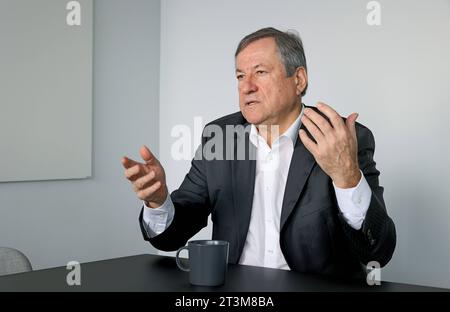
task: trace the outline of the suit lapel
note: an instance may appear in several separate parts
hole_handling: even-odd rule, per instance
[[[296,204],[315,163],[315,159],[312,155],[306,148],[300,139],[297,134],[297,138],[289,169],[283,201],[280,222],[280,232],[285,224],[289,216],[292,212]],[[302,124],[301,129],[307,130]]]
[[[242,253],[249,227],[254,193],[256,170],[256,150],[249,140],[249,133],[245,131],[245,135],[238,135],[236,139],[235,151],[242,142],[241,140],[245,140],[245,144],[246,156],[244,160],[237,160],[231,161],[232,178],[233,200],[236,219],[238,226],[238,246],[239,250],[238,254]],[[282,229],[293,210],[302,192],[308,178],[316,162],[313,156],[306,148],[297,135],[297,137],[291,161],[283,200],[280,224],[280,229]],[[307,131],[303,124],[300,128]]]
[[[245,140],[245,148],[246,154],[244,160],[237,160],[231,161],[232,175],[232,184],[234,205],[236,220],[235,220],[238,224],[238,239],[239,253],[240,255],[244,246],[250,222],[251,213],[254,191],[255,180],[256,162],[255,157],[256,153],[256,149],[249,141],[249,133],[245,131],[245,134],[237,135],[235,149],[243,143],[241,140]]]

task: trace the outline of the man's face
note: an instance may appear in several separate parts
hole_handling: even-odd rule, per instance
[[[251,43],[236,56],[236,76],[238,80],[239,102],[241,112],[248,122],[257,125],[261,124],[272,125],[280,125],[283,129],[286,122],[293,122],[292,114],[298,114],[299,108],[299,96],[302,90],[300,89],[298,75],[296,74],[291,77],[286,77],[286,72],[277,49],[276,43],[273,38],[263,38]]]

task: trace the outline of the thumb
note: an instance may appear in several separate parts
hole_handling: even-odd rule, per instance
[[[142,158],[147,164],[151,164],[154,160],[155,158],[154,156],[147,146],[143,145],[140,149],[140,154]]]
[[[350,132],[355,136],[356,136],[355,122],[359,115],[358,113],[351,113],[346,119],[346,125]]]

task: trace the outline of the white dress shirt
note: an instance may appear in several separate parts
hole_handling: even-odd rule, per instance
[[[257,127],[252,124],[250,134],[250,141],[256,148],[256,169],[254,193],[250,222],[245,244],[239,262],[241,264],[283,269],[290,269],[282,253],[279,242],[281,208],[290,164],[301,123],[303,108],[301,113],[291,126],[269,146],[265,140],[258,132]],[[343,189],[336,187],[333,182],[339,208],[348,224],[356,230],[360,230],[369,206],[372,192],[361,171],[361,178],[357,186],[353,188]],[[154,209],[146,208],[143,213],[143,222],[149,236],[153,237],[161,233],[169,226],[173,219],[175,210],[171,199],[169,195],[162,206]]]

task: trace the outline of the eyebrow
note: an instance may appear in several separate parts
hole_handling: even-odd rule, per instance
[[[266,65],[262,64],[258,64],[254,66],[253,65],[253,69],[257,69],[259,67],[263,67]],[[236,72],[238,72],[243,73],[244,71],[238,68],[236,68]]]

